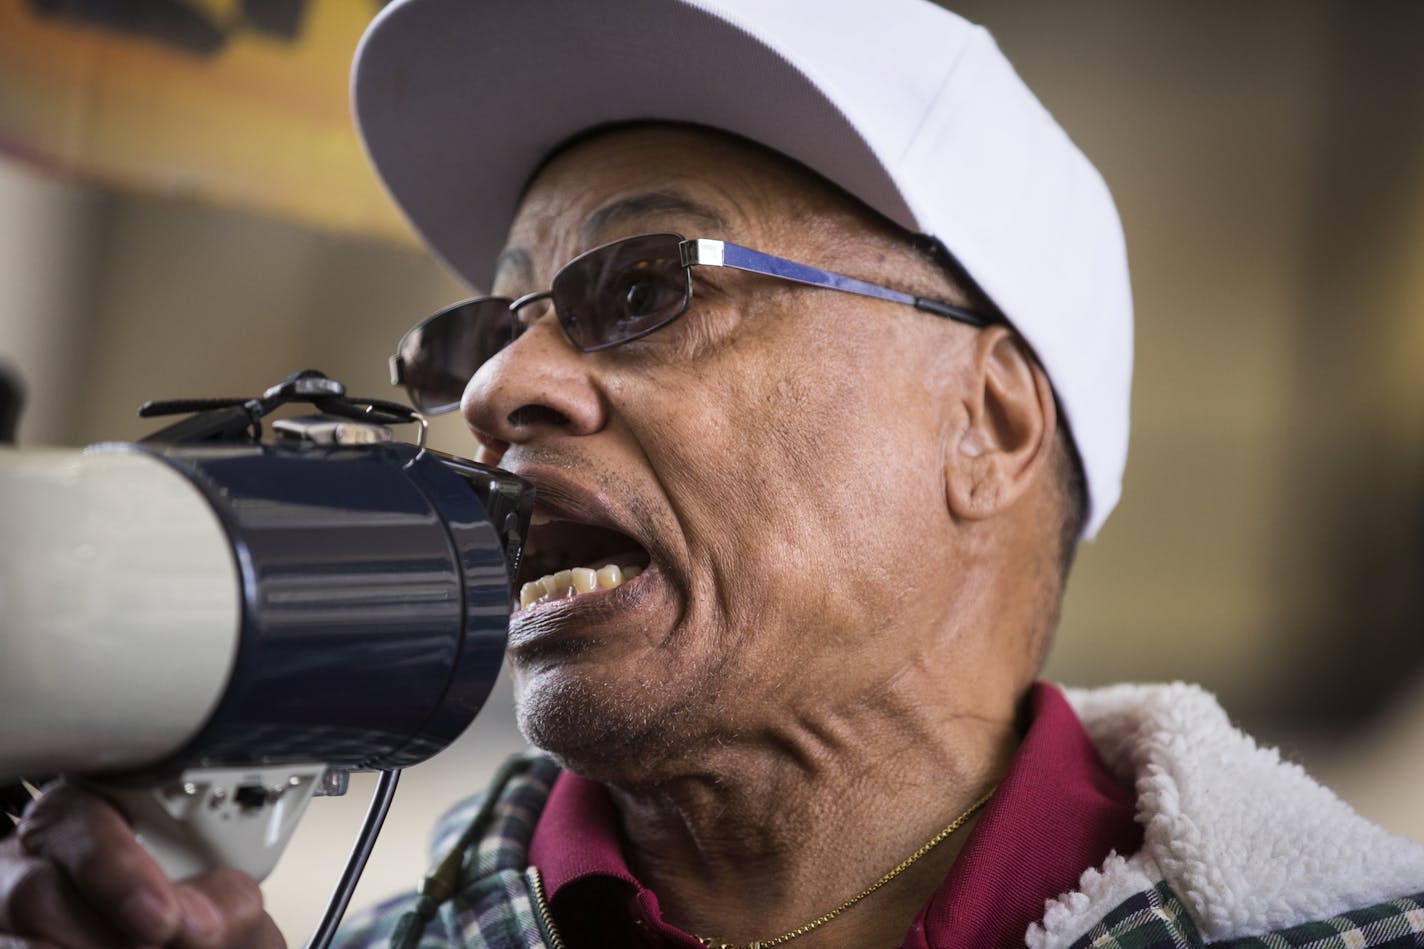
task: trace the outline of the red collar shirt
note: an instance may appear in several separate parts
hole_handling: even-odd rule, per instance
[[[1112,778],[1060,690],[1041,682],[1033,687],[1026,702],[1031,722],[997,790],[981,813],[947,876],[919,912],[901,944],[902,949],[981,949],[1022,945],[1027,926],[1041,918],[1046,901],[1075,888],[1084,869],[1101,866],[1109,853],[1131,854],[1141,846],[1142,830],[1133,819],[1134,795]],[[603,786],[566,772],[557,779],[530,843],[529,860],[542,873],[557,928],[570,949],[617,946],[633,949],[701,949],[700,942],[663,919],[656,895],[637,880],[623,857],[617,815]]]

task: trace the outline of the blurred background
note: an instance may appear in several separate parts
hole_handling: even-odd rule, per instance
[[[1048,675],[1071,685],[1187,678],[1212,689],[1241,724],[1303,763],[1365,814],[1396,832],[1424,840],[1424,526],[1424,56],[1424,5],[1415,0],[1192,2],[974,0],[949,6],[988,25],[1029,84],[1106,175],[1125,219],[1138,314],[1133,443],[1122,504],[1099,538],[1080,553]],[[346,112],[346,63],[377,2],[338,0],[0,0],[0,372],[18,379],[28,395],[17,438],[23,446],[135,438],[151,430],[133,412],[144,398],[252,394],[297,368],[323,368],[358,394],[388,395],[384,356],[409,322],[469,292],[421,250],[364,166]],[[505,686],[458,745],[407,775],[355,906],[413,886],[423,870],[425,832],[437,811],[478,789],[501,755],[520,746]],[[354,835],[371,781],[356,781],[348,798],[316,801],[265,892],[290,942],[305,941]],[[467,449],[457,422],[437,430],[440,448]]]

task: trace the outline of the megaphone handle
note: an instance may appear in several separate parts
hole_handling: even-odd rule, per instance
[[[154,786],[137,786],[99,781],[86,782],[120,808],[130,822],[140,843],[151,853],[171,880],[184,880],[223,866],[238,869],[260,881],[271,872],[327,770],[324,764],[254,768],[184,770],[176,779]]]

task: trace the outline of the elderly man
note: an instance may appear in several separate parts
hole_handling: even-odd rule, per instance
[[[1077,540],[1096,531],[1114,504],[1125,455],[1131,309],[1116,214],[1100,180],[979,30],[921,0],[717,3],[410,0],[387,9],[365,40],[355,73],[358,117],[376,168],[428,241],[469,279],[499,294],[444,310],[405,336],[392,363],[421,407],[461,409],[485,460],[519,472],[540,490],[509,641],[522,728],[541,751],[511,761],[492,788],[442,823],[435,868],[419,895],[377,908],[347,930],[352,941],[498,946],[960,946],[1419,945],[1424,938],[1424,849],[1386,835],[1231,727],[1211,699],[1190,687],[1123,688],[1071,696],[1036,681]],[[35,805],[0,868],[0,923],[47,943],[259,944],[276,938],[249,882],[226,872],[169,887],[109,810],[67,788]]]

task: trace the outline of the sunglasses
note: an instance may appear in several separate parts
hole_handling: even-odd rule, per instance
[[[719,240],[686,238],[667,233],[630,237],[597,247],[573,259],[554,275],[550,289],[516,298],[482,297],[457,303],[426,318],[403,335],[390,359],[392,384],[405,386],[413,404],[428,415],[456,409],[468,381],[482,365],[519,336],[529,326],[519,318],[519,310],[535,302],[550,300],[567,339],[582,352],[598,351],[638,339],[673,322],[688,309],[692,296],[692,266],[726,267],[812,286],[910,305],[919,310],[977,327],[989,326],[993,319],[951,304],[915,296]]]

